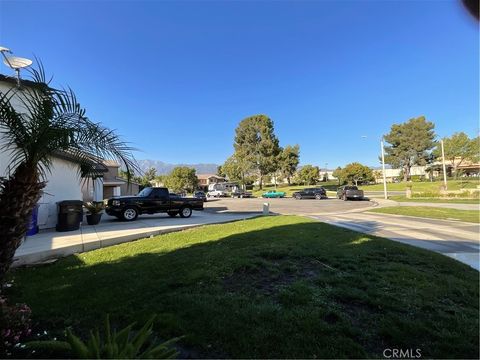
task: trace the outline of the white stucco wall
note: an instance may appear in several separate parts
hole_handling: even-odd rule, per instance
[[[63,200],[82,200],[81,181],[78,171],[78,165],[62,159],[54,158],[51,169],[51,173],[47,173],[46,179],[47,183],[44,194],[39,202],[39,218],[38,224],[40,229],[55,227],[57,220],[57,207],[56,203]],[[11,154],[8,150],[0,148],[0,177],[9,177],[8,167],[11,159]],[[13,85],[0,80],[0,92],[7,92]],[[14,98],[11,102],[18,112],[22,107],[20,101]],[[6,143],[0,127],[0,147]]]
[[[38,224],[40,229],[45,228],[50,228],[55,227],[57,220],[57,202],[65,200],[82,200],[83,198],[81,187],[81,179],[78,170],[78,166],[72,163],[62,159],[55,158],[52,165],[51,174],[48,175],[46,187],[44,189],[44,194],[39,202],[39,211]]]

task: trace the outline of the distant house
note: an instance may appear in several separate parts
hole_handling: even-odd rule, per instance
[[[106,167],[103,175],[94,180],[90,179],[82,183],[82,191],[84,201],[100,201],[115,196],[136,195],[139,191],[139,184],[131,181],[129,182],[123,178],[119,177],[119,170],[120,166],[116,161],[108,160],[104,160],[102,165]]]
[[[198,176],[197,174],[198,182],[198,188],[207,192],[209,185],[219,183],[226,182],[226,178],[213,174],[199,174]]]

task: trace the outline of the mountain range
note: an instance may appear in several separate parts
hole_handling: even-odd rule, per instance
[[[144,172],[152,167],[156,169],[157,175],[165,175],[169,173],[176,167],[181,166],[185,166],[190,168],[194,168],[196,170],[196,174],[216,174],[217,170],[218,164],[206,164],[202,163],[198,164],[173,164],[167,163],[157,160],[143,159],[145,160],[138,160],[138,163],[142,172]]]

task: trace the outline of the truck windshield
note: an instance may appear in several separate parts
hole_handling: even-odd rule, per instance
[[[143,197],[147,197],[151,194],[152,190],[152,188],[148,187],[146,188],[145,188],[141,191],[139,191],[141,192],[137,195]]]

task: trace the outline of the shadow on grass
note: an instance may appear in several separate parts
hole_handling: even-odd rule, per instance
[[[421,348],[423,357],[478,358],[478,272],[441,255],[325,224],[304,220],[280,226],[283,217],[271,217],[267,226],[259,219],[244,221],[245,231],[222,237],[219,225],[139,241],[67,258],[51,266],[18,271],[14,273],[16,286],[11,289],[13,299],[26,302],[32,307],[37,326],[58,333],[66,326],[72,326],[84,333],[101,324],[106,312],[119,327],[134,321],[142,323],[153,313],[160,314],[156,329],[162,338],[186,334],[182,347],[192,350],[195,357],[275,358],[352,357],[381,357],[384,348]]]

